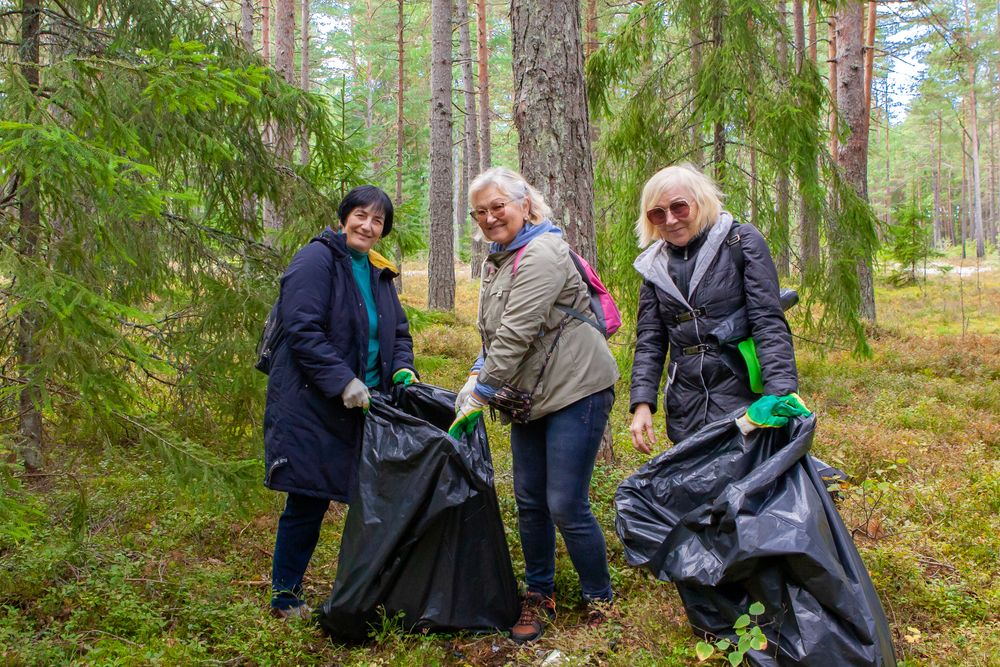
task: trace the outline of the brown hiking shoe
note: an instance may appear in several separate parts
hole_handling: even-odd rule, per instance
[[[599,627],[607,621],[610,614],[612,605],[611,601],[597,600],[587,600],[587,610],[586,625],[590,628],[594,629]]]
[[[545,627],[550,621],[554,620],[556,615],[554,598],[546,598],[539,593],[528,591],[522,603],[521,613],[517,623],[511,628],[511,637],[515,642],[522,643],[537,640],[543,635]]]
[[[282,620],[299,619],[310,619],[313,609],[306,604],[302,604],[298,606],[282,609],[271,607],[270,612],[271,616]]]

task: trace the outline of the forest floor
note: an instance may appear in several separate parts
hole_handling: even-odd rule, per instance
[[[472,665],[539,664],[556,649],[569,665],[693,665],[695,641],[674,588],[626,565],[614,528],[613,495],[618,484],[647,459],[629,446],[627,406],[628,380],[622,378],[612,419],[617,461],[597,468],[592,489],[593,509],[606,532],[617,601],[607,623],[596,629],[587,628],[572,567],[560,543],[557,570],[558,620],[539,643],[520,647],[502,636],[407,635],[390,622],[374,630],[372,644],[352,647],[331,643],[307,623],[279,621],[268,617],[269,573],[275,526],[284,497],[257,487],[234,500],[186,488],[162,467],[99,444],[64,442],[52,446],[48,476],[26,480],[27,492],[42,512],[28,536],[0,539],[0,665],[189,665]],[[933,268],[924,283],[898,288],[880,280],[877,291],[879,326],[872,333],[873,359],[858,359],[841,349],[823,349],[801,338],[796,343],[803,399],[820,417],[814,453],[853,475],[839,506],[882,597],[902,665],[1000,665],[1000,270],[981,271],[973,275]],[[459,274],[456,315],[418,317],[414,323],[418,368],[425,381],[452,388],[460,386],[479,346],[474,323],[477,291],[464,268]],[[344,508],[332,507],[307,577],[307,593],[314,606],[322,603],[334,579]],[[516,573],[524,571],[517,537],[507,430],[489,421],[499,497]],[[416,309],[425,306],[426,276],[407,274],[404,301]],[[260,457],[260,442],[247,442],[244,458]]]

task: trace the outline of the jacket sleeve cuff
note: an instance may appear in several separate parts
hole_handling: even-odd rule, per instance
[[[645,388],[632,388],[630,396],[630,403],[629,412],[634,414],[636,407],[640,404],[645,403],[650,406],[651,413],[656,413],[658,404],[658,391]]]
[[[499,390],[499,388],[478,381],[475,386],[474,393],[481,397],[487,401],[491,400]]]
[[[474,374],[478,374],[481,370],[485,362],[485,356],[481,351],[480,353],[470,370],[470,375]]]

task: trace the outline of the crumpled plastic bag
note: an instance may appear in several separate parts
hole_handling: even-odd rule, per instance
[[[712,423],[655,458],[620,485],[616,494],[616,527],[630,565],[646,568],[661,580],[675,582],[695,634],[737,639],[732,625],[756,600],[764,603],[765,613],[756,620],[769,641],[766,650],[748,652],[746,656],[754,666],[788,665],[847,666],[895,665],[894,651],[884,611],[859,554],[817,470],[807,457],[816,424],[815,416],[791,420],[785,429],[759,429],[743,437],[733,420],[743,414],[743,408],[725,419]]]
[[[346,518],[336,579],[330,596],[315,615],[322,628],[334,638],[357,641],[364,640],[383,614],[408,630],[458,631],[508,631],[520,613],[517,589],[493,483],[493,471],[485,428],[481,422],[470,436],[457,441],[446,434],[454,415],[455,393],[422,383],[395,388],[391,396],[374,392],[366,421],[355,492]]]

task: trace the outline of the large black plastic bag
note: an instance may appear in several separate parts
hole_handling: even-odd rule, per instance
[[[807,457],[815,426],[815,417],[792,420],[785,429],[759,429],[744,438],[733,421],[742,411],[711,424],[648,463],[619,486],[616,496],[616,527],[630,565],[648,568],[658,579],[675,582],[695,633],[734,638],[733,623],[755,601],[762,601],[767,611],[758,620],[768,640],[768,649],[746,654],[754,665],[895,665],[895,658],[885,615],[869,576],[821,478]]]
[[[417,384],[396,389],[392,396],[374,394],[366,422],[356,488],[345,522],[336,580],[331,595],[317,613],[317,620],[330,635],[349,640],[365,640],[372,624],[379,622],[380,606],[390,618],[401,612],[405,629],[494,631],[510,629],[519,614],[517,589],[493,483],[493,472],[485,429],[481,422],[473,434],[457,442],[445,432],[454,418],[455,393],[434,386]]]

